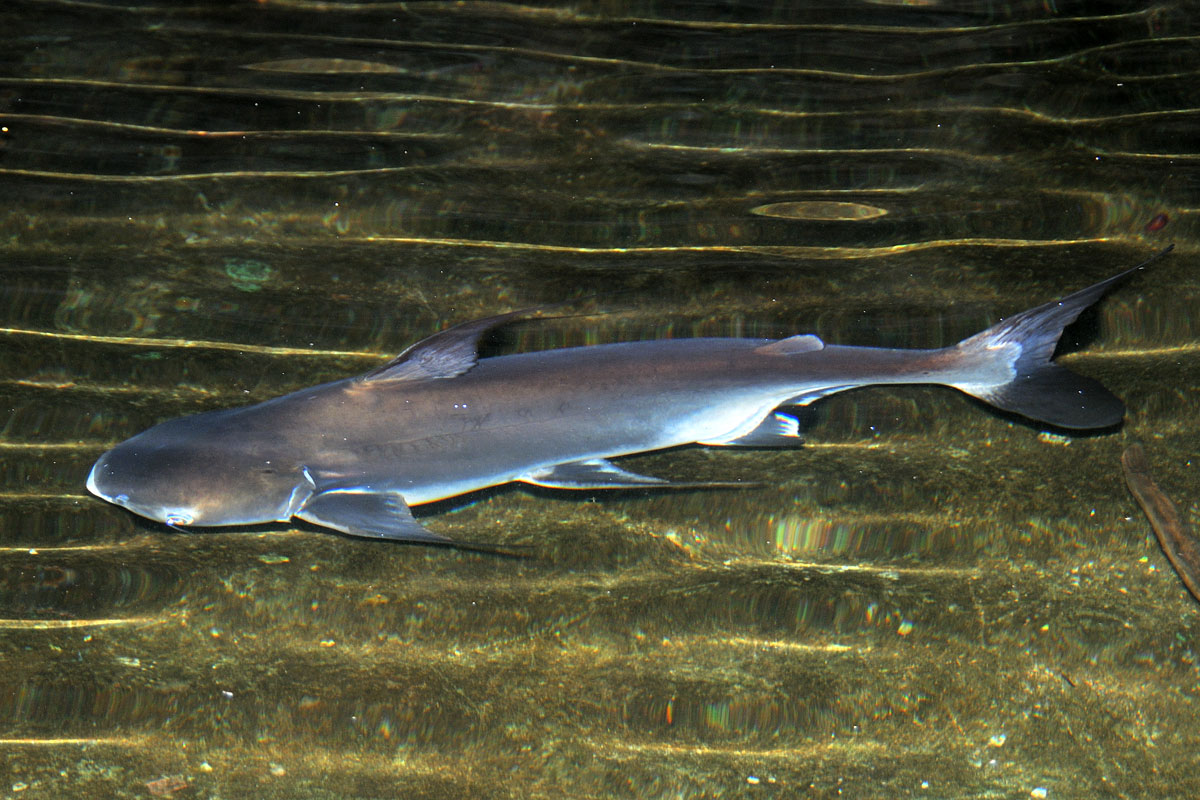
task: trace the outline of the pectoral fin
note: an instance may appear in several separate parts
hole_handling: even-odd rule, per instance
[[[345,487],[321,491],[309,497],[295,516],[314,524],[334,529],[353,536],[424,542],[451,542],[448,538],[429,531],[415,520],[406,502],[398,493],[373,491],[370,487]]]
[[[563,463],[540,469],[517,478],[518,481],[543,487],[575,490],[598,489],[664,488],[740,488],[746,485],[741,483],[709,482],[675,482],[631,472],[620,468],[605,459],[589,459],[582,461]]]

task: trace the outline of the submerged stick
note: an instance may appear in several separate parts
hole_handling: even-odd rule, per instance
[[[1134,443],[1124,451],[1121,461],[1128,487],[1149,520],[1163,550],[1182,581],[1195,599],[1200,602],[1200,544],[1182,518],[1176,506],[1158,486],[1152,478],[1142,445]]]

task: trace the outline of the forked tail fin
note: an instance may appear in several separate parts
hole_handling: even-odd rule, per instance
[[[998,324],[960,342],[957,347],[964,357],[973,361],[982,357],[991,360],[998,356],[1006,360],[1008,380],[1001,382],[965,382],[952,385],[994,406],[1063,428],[1084,429],[1108,427],[1120,422],[1124,413],[1123,403],[1098,382],[1054,364],[1051,360],[1062,331],[1115,284],[1161,258],[1173,249],[1172,245],[1140,264],[1115,276],[1063,298],[1009,317]]]

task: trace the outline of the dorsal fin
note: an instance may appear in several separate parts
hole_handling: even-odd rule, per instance
[[[478,356],[477,348],[480,338],[489,330],[516,318],[535,314],[540,308],[525,309],[463,323],[434,334],[410,346],[391,361],[359,377],[360,382],[406,381],[455,377],[468,371],[476,364]]]

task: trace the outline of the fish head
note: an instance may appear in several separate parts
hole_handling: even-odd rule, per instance
[[[87,489],[97,496],[144,517],[176,527],[242,525],[288,520],[312,491],[312,483],[303,468],[273,457],[248,441],[237,442],[196,428],[196,416],[162,423],[112,448],[96,461],[87,479]]]

